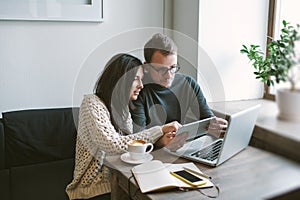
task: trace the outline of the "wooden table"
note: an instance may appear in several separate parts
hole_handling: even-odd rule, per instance
[[[233,199],[244,200],[266,199],[300,188],[300,164],[286,159],[277,155],[250,146],[218,167],[210,167],[199,163],[195,163],[201,171],[212,177],[212,180],[220,189],[219,199],[226,200],[224,199],[235,200]],[[131,169],[134,165],[128,164],[120,160],[120,155],[116,156],[108,156],[104,164],[110,168],[111,175],[112,199],[120,200],[121,199],[129,199],[129,189],[131,196],[135,199],[153,199],[162,200],[185,199],[190,200],[195,199],[211,199],[201,194],[199,191],[192,191],[184,192],[177,189],[160,192],[145,194],[140,193],[138,186],[134,178],[129,178],[132,176]],[[160,160],[164,162],[175,163],[191,162],[191,161],[171,155],[161,149],[152,153],[155,159]],[[211,188],[209,192],[214,192]]]

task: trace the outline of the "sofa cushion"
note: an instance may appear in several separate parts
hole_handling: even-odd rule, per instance
[[[11,180],[11,200],[18,200],[22,199],[29,200],[60,200],[69,199],[65,191],[66,186],[72,181],[73,172],[74,164],[74,159],[67,159],[63,160],[45,163],[24,166],[16,167],[11,168],[10,172]]]
[[[0,199],[3,200],[9,200],[10,198],[10,183],[9,170],[7,169],[3,169],[5,170],[0,170]]]
[[[75,153],[76,129],[74,119],[77,120],[78,114],[78,108],[60,108],[56,109],[42,109],[30,110],[16,111],[3,113],[3,120],[5,135],[5,155],[6,159],[5,161],[6,167],[18,166],[37,163],[47,162],[56,160],[60,160],[68,158],[74,158]]]
[[[4,135],[4,129],[2,121],[2,119],[0,119],[0,170],[5,168],[5,150],[4,150],[5,148],[4,143],[5,145],[4,140],[5,140]]]

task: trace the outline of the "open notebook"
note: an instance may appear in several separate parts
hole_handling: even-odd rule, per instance
[[[144,193],[175,188],[195,188],[192,186],[171,175],[169,171],[174,171],[183,170],[184,168],[188,168],[201,173],[201,171],[197,168],[195,164],[191,162],[186,163],[176,164],[165,163],[165,164],[158,160],[153,160],[134,167],[132,168],[132,172],[139,186],[142,193]],[[213,187],[213,183],[207,178],[201,177],[207,183],[196,188],[207,188]]]

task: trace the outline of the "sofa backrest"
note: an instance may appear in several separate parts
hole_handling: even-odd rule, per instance
[[[58,108],[56,109],[45,109],[27,110],[8,112],[2,114],[5,134],[5,164],[7,168],[31,164],[40,163],[70,158],[74,158],[75,152],[75,147],[77,131],[75,126],[78,116],[78,112],[79,108]]]

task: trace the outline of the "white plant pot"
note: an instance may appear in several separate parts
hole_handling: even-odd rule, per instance
[[[276,100],[279,111],[278,119],[289,121],[292,122],[300,122],[300,90],[297,90],[293,92],[288,89],[278,89],[277,92]]]

